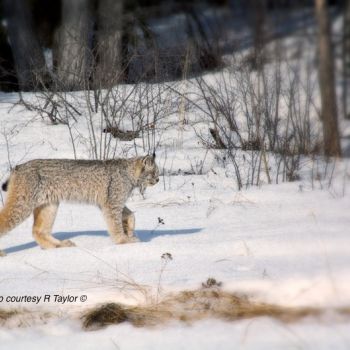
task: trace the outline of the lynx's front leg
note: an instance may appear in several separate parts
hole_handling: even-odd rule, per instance
[[[125,206],[123,209],[122,214],[122,219],[124,234],[126,234],[129,238],[133,237],[136,239],[138,239],[134,236],[135,224],[135,218],[134,214],[130,209]]]
[[[113,205],[109,203],[109,204],[105,205],[102,209],[105,219],[107,223],[109,233],[111,236],[114,242],[119,244],[135,242],[136,241],[135,237],[130,237],[124,233],[123,223],[122,216],[123,208],[117,205]]]
[[[55,219],[58,207],[58,204],[46,204],[48,205],[43,205],[35,209],[34,213],[33,236],[37,242],[43,249],[64,247],[75,246],[75,244],[69,240],[65,240],[61,241],[53,237],[51,234],[52,227]]]

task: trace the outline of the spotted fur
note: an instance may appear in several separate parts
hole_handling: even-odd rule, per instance
[[[108,226],[108,230],[115,243],[125,243],[138,241],[134,234],[134,214],[127,208],[125,204],[133,189],[137,187],[142,191],[148,186],[156,184],[159,180],[159,173],[154,156],[147,156],[127,159],[97,160],[38,159],[16,166],[12,172],[8,181],[3,185],[3,189],[8,191],[6,202],[0,213],[0,236],[11,230],[33,213],[34,215],[33,236],[42,248],[49,248],[69,246],[75,245],[69,240],[61,241],[54,238],[51,233],[58,206],[61,201],[78,202],[97,205],[102,211]]]

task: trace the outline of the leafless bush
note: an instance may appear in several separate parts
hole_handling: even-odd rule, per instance
[[[320,152],[320,140],[318,124],[311,119],[318,115],[313,102],[314,80],[310,66],[303,67],[299,62],[292,62],[277,60],[272,64],[262,66],[260,70],[254,72],[244,64],[244,60],[236,58],[234,63],[212,77],[197,77],[192,85],[198,99],[191,102],[205,115],[209,122],[209,134],[199,136],[204,144],[208,147],[225,149],[225,152],[233,165],[238,188],[261,184],[263,174],[266,182],[293,181],[297,179],[303,157]]]
[[[156,147],[162,131],[158,126],[162,119],[173,112],[174,106],[168,102],[172,101],[171,90],[162,84],[153,84],[139,83],[131,85],[121,84],[115,86],[111,84],[109,88],[105,89],[100,88],[96,81],[92,84],[87,79],[86,88],[82,91],[68,92],[58,79],[55,84],[34,93],[34,97],[26,98],[21,95],[20,103],[30,110],[37,112],[43,120],[53,124],[62,124],[66,126],[69,133],[73,149],[74,157],[77,157],[77,147],[83,145],[88,151],[90,158],[97,159],[104,159],[112,157],[121,152],[126,155],[132,148],[136,154],[140,148],[145,152],[153,151]],[[87,129],[88,135],[83,131]],[[136,141],[139,137],[140,142]],[[130,141],[122,144],[125,141]]]

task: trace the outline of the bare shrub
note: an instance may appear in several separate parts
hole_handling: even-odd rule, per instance
[[[119,84],[105,89],[99,88],[100,84],[86,82],[86,89],[82,91],[68,92],[60,80],[48,87],[34,93],[34,97],[26,98],[25,95],[20,95],[20,103],[30,110],[38,113],[44,121],[54,124],[62,124],[66,126],[70,136],[74,157],[77,158],[78,146],[83,146],[92,159],[105,159],[113,157],[117,154],[125,155],[131,151],[137,154],[141,148],[143,152],[153,152],[157,146],[162,130],[158,125],[164,117],[173,112],[174,106],[168,102],[172,100],[172,91],[165,86],[160,84],[137,83],[132,85]],[[88,136],[81,130],[87,128]],[[132,141],[126,144],[120,142]],[[140,142],[135,141],[139,138]]]
[[[209,123],[208,129],[210,133],[198,135],[207,148],[221,148],[230,160],[233,166],[238,189],[252,185],[259,185],[263,179],[267,182],[293,181],[298,179],[303,157],[320,153],[321,149],[320,130],[313,95],[315,84],[315,79],[310,65],[303,66],[300,61],[292,62],[282,61],[278,57],[273,64],[262,66],[260,70],[252,72],[241,57],[235,57],[234,63],[211,77],[198,77],[191,83],[197,99],[188,99],[205,117]]]

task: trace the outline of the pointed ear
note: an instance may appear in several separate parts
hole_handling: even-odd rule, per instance
[[[153,160],[155,160],[156,156],[156,154],[154,150],[152,157],[153,157]]]
[[[145,156],[142,159],[142,163],[144,166],[148,165],[152,165],[153,161],[153,157],[149,155]]]

